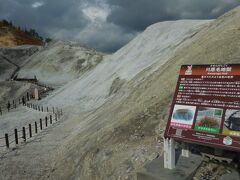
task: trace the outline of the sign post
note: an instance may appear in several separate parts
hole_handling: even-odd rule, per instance
[[[174,139],[170,138],[164,138],[164,168],[170,169],[174,169],[175,167],[175,143]]]
[[[184,142],[184,146],[182,152],[183,156],[188,157],[190,153],[186,144],[187,143],[191,143],[208,146],[210,147],[240,152],[240,64],[210,64],[208,65],[183,65],[181,68],[174,97],[173,100],[165,133],[165,139],[171,139]],[[165,148],[170,146],[168,140],[164,141],[164,152],[166,152],[166,158],[169,152]],[[170,168],[167,164],[165,168]]]

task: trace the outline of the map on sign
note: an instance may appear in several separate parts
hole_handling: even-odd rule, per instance
[[[181,68],[179,77],[167,125],[165,132],[165,138],[172,138],[188,142],[200,144],[236,151],[240,151],[240,64],[213,64],[209,65],[183,65]]]

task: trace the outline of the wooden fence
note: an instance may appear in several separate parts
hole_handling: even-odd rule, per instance
[[[20,105],[26,105],[28,101],[29,101],[35,98],[34,97],[33,95],[34,89],[31,89],[31,91],[24,94],[21,98],[17,99],[14,99],[3,102],[0,103],[0,116],[5,112],[9,112],[13,109],[15,109]],[[49,92],[54,90],[54,89],[44,84],[41,84],[42,89],[39,90],[39,97],[42,98],[46,97],[46,96]]]
[[[22,105],[26,105],[26,103],[32,99],[33,99],[33,92],[27,92],[26,94],[21,97],[22,98],[10,100],[3,102],[0,103],[0,115],[1,115],[5,112],[9,112],[13,109],[15,109],[19,106]]]
[[[4,133],[6,134],[2,137],[0,137],[0,148],[4,148],[8,149],[12,147],[16,147],[18,145],[22,142],[26,142],[27,140],[32,138],[32,137],[48,127],[53,124],[57,122],[63,115],[63,111],[58,108],[52,108],[53,112],[51,115],[45,116],[45,118],[44,119],[40,118],[39,120],[28,124],[20,128],[15,128],[12,132],[8,133]],[[43,111],[43,109],[48,109],[48,107],[44,108],[42,107],[39,109],[40,106],[37,106],[31,103],[32,104],[27,104],[27,106],[36,110]],[[0,154],[1,156],[1,152]]]

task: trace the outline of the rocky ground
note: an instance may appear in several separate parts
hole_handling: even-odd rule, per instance
[[[215,180],[224,179],[224,176],[226,176],[225,178],[230,174],[228,178],[229,180],[232,179],[239,179],[239,175],[234,174],[233,172],[235,172],[235,173],[239,171],[237,168],[234,168],[227,164],[212,161],[208,162],[204,161],[202,163],[193,177],[193,180],[207,180],[205,179],[211,180]]]

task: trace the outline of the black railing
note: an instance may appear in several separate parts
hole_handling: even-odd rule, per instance
[[[31,123],[20,128],[22,130],[20,130],[17,128],[16,127],[13,131],[12,129],[12,133],[5,133],[4,137],[0,137],[0,149],[1,150],[1,148],[10,149],[11,147],[15,147],[20,144],[18,143],[25,142],[29,139],[30,139],[35,135],[39,133],[51,125],[55,123],[60,119],[63,114],[62,108],[60,111],[54,111],[51,115],[45,116],[44,120],[41,118],[37,121]],[[31,107],[38,107],[35,105],[31,104]],[[3,151],[0,151],[0,158],[1,158],[1,154]],[[30,106],[30,104],[26,105],[29,106]]]
[[[21,97],[22,98],[10,100],[3,102],[0,103],[0,115],[3,115],[3,113],[8,112],[9,112],[13,109],[15,109],[21,105],[26,105],[26,103],[32,99],[33,99],[33,96],[31,92],[27,92],[26,94]]]

